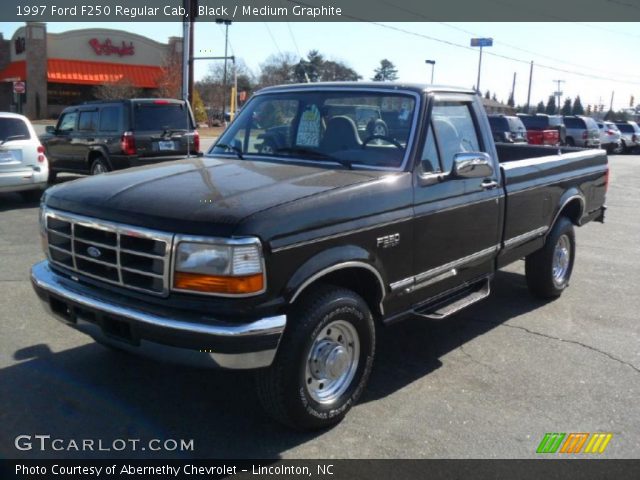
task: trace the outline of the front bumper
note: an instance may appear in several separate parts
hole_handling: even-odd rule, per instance
[[[138,302],[83,284],[52,271],[47,261],[42,261],[31,268],[31,281],[36,292],[47,308],[57,319],[103,343],[109,344],[123,350],[161,360],[169,360],[201,366],[207,366],[231,369],[251,369],[269,366],[275,357],[278,345],[286,324],[286,315],[281,315],[254,320],[249,323],[230,322],[187,311],[163,308]]]

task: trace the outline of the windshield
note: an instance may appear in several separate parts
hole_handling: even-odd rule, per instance
[[[30,137],[29,131],[25,123],[21,119],[15,118],[0,118],[0,142],[3,142],[13,140],[20,140],[29,139]]]
[[[394,92],[309,90],[258,95],[249,102],[211,150],[210,154],[235,154],[255,160],[261,158],[293,158],[311,161],[337,163],[351,167],[355,165],[386,168],[402,167],[415,113],[416,101],[414,96]]]
[[[161,131],[169,129],[172,130],[189,130],[189,118],[190,114],[183,103],[137,103],[134,108],[135,116],[135,130],[140,131]]]

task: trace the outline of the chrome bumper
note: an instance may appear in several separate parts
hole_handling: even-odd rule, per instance
[[[286,323],[286,315],[269,317],[242,324],[227,322],[191,312],[165,309],[145,304],[144,310],[140,308],[140,304],[103,290],[81,284],[51,270],[46,260],[33,266],[31,270],[31,281],[37,294],[57,319],[103,343],[107,343],[120,349],[162,360],[171,359],[183,363],[234,369],[251,369],[269,366],[273,360]]]

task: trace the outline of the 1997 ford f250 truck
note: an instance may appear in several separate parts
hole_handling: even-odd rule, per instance
[[[412,316],[441,320],[487,296],[495,270],[524,257],[528,284],[534,296],[558,298],[568,284],[576,255],[574,228],[593,220],[603,221],[608,177],[607,155],[602,150],[495,144],[479,97],[471,90],[420,85],[339,83],[273,87],[262,90],[251,99],[206,156],[100,175],[49,188],[42,199],[40,225],[46,260],[33,266],[31,276],[36,292],[57,318],[106,345],[162,358],[181,357],[231,369],[256,369],[259,398],[277,420],[301,429],[319,428],[339,422],[364,390],[374,361],[376,338],[387,324]],[[352,106],[372,106],[381,113],[371,118],[373,125],[358,126]],[[265,137],[271,140],[270,148],[262,149]]]

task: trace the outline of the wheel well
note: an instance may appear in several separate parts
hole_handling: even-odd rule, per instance
[[[578,225],[582,214],[582,203],[579,198],[575,198],[571,200],[564,206],[557,217],[563,216],[568,218],[573,224]]]
[[[93,151],[89,152],[87,163],[87,164],[90,169],[95,159],[100,158],[105,158],[103,154],[101,152],[97,151]]]
[[[383,288],[377,276],[371,271],[367,269],[358,267],[348,267],[343,269],[337,270],[326,274],[305,287],[303,293],[307,293],[319,284],[339,286],[355,292],[363,298],[369,307],[374,317],[379,318],[383,313],[381,310],[381,302],[383,293],[381,289]]]

